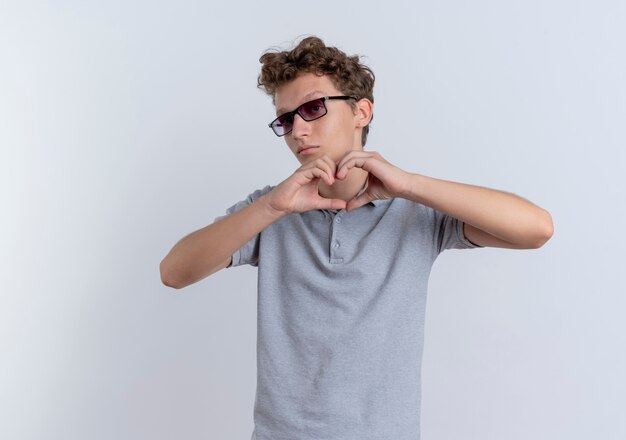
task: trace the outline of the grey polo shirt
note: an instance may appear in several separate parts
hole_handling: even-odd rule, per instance
[[[418,440],[420,436],[421,363],[423,347],[427,284],[432,265],[439,253],[450,248],[464,249],[477,247],[463,236],[463,222],[423,205],[401,198],[387,200],[376,200],[350,212],[344,211],[316,210],[288,215],[273,223],[233,254],[231,267],[248,264],[258,267],[257,362],[257,388],[254,409],[254,440]],[[274,188],[268,185],[229,208],[227,215],[239,210]]]

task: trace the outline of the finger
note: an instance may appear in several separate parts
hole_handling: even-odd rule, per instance
[[[317,209],[329,209],[336,210],[345,209],[347,205],[346,201],[339,199],[334,199],[320,198],[318,203]]]
[[[332,185],[334,181],[334,177],[330,176],[328,171],[317,167],[303,170],[304,176],[310,181],[316,177],[325,181],[328,185]]]
[[[329,165],[330,169],[330,170],[333,176],[335,175],[337,168],[337,164],[327,155],[325,155],[320,158],[321,159],[323,160]]]
[[[362,163],[373,164],[379,162],[388,163],[379,153],[375,151],[371,151],[353,150],[348,153],[338,162],[337,167],[336,174],[347,162],[356,158],[373,159]],[[372,171],[361,166],[364,169],[369,172]]]
[[[358,150],[353,150],[349,152],[337,163],[336,167],[337,167],[335,171],[337,172],[345,163],[355,158],[356,157],[369,157],[371,153]]]
[[[321,158],[317,160],[319,161],[319,166],[320,166],[327,172],[329,177],[330,177],[330,184],[334,183],[335,180],[336,164],[326,155]]]
[[[328,164],[322,161],[316,161],[308,164],[304,165],[298,170],[304,175],[307,180],[311,180],[313,177],[317,177],[323,180],[331,186],[335,180],[335,177]]]
[[[333,184],[335,180],[335,172],[334,168],[336,165],[328,157],[326,161],[322,158],[320,158],[307,165],[313,168],[317,168],[322,170],[326,173],[330,180],[325,179],[329,185]]]
[[[358,208],[370,202],[373,199],[365,192],[359,196],[354,198],[349,201],[348,202],[346,206],[346,211],[350,211],[354,209]]]
[[[336,177],[341,180],[346,176],[349,170],[355,167],[361,168],[369,172],[372,168],[367,163],[372,159],[369,157],[354,157],[342,164],[338,169],[336,173]]]

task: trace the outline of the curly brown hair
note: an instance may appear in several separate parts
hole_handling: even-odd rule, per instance
[[[271,96],[274,103],[276,90],[282,85],[296,78],[301,73],[312,73],[329,76],[336,88],[346,95],[369,99],[373,103],[373,89],[375,78],[373,71],[367,66],[361,63],[357,55],[349,56],[337,48],[326,46],[320,38],[315,36],[305,37],[293,50],[268,49],[259,59],[262,65],[261,72],[258,77],[257,87],[261,89]],[[362,130],[362,146],[365,145],[369,129],[369,124]],[[348,101],[354,110],[357,105],[352,101]]]

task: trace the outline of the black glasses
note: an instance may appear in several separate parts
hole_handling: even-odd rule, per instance
[[[327,109],[325,105],[325,101],[328,100],[338,99],[343,100],[353,99],[357,100],[358,98],[351,96],[326,96],[306,102],[293,111],[287,112],[279,116],[268,125],[274,132],[278,136],[284,136],[292,131],[295,114],[299,115],[306,121],[312,121],[320,118],[327,114]]]

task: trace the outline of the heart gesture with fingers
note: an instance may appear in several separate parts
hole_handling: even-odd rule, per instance
[[[351,151],[343,157],[337,166],[336,178],[340,180],[344,179],[351,168],[358,167],[368,172],[368,182],[367,187],[362,194],[347,202],[346,210],[350,211],[366,204],[373,200],[382,199],[388,199],[398,197],[402,197],[409,191],[411,174],[393,165],[387,161],[377,152],[365,151]]]
[[[268,195],[269,206],[276,212],[288,213],[309,211],[315,209],[344,209],[347,203],[340,199],[321,197],[318,191],[319,182],[323,181],[330,186],[336,182],[335,173],[338,167],[326,154],[319,158],[304,164],[288,178],[271,191]]]

